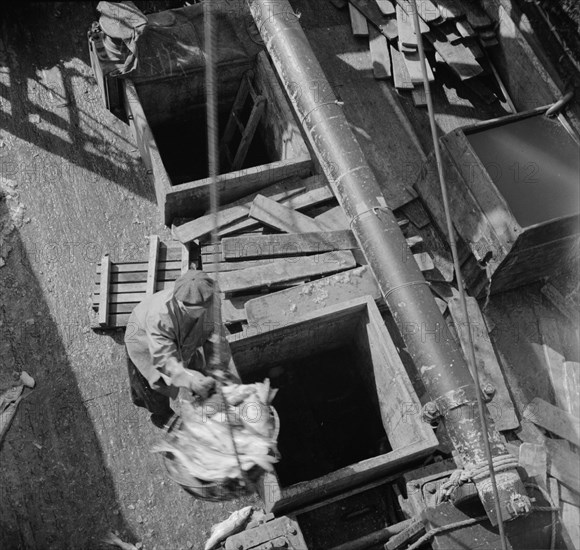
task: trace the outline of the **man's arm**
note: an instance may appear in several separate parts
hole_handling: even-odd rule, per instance
[[[204,376],[200,373],[187,370],[179,356],[176,340],[176,336],[172,326],[164,321],[147,318],[147,332],[148,342],[154,368],[158,371],[165,383],[177,387],[185,387],[200,395],[205,397],[213,384],[212,379]]]

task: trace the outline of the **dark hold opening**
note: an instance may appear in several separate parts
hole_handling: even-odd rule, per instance
[[[206,109],[203,107],[179,119],[157,125],[152,129],[166,170],[173,186],[206,178],[208,174],[208,159]],[[259,127],[254,136],[241,169],[262,165],[276,160],[269,155]],[[221,108],[218,114],[220,144],[227,121],[230,115],[231,105]],[[240,131],[237,129],[230,146],[233,156],[241,138]],[[227,173],[229,169],[222,159],[220,163],[220,173]],[[259,126],[264,125],[262,120]]]
[[[280,388],[273,404],[281,418],[281,424],[278,445],[282,458],[275,468],[282,487],[317,478],[341,468],[390,451],[378,408],[370,399],[358,369],[356,349],[352,346],[345,346],[337,349],[325,351],[300,360],[288,360],[256,373],[255,381],[270,376],[273,387]]]

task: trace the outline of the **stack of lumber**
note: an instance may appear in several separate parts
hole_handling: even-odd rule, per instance
[[[434,81],[437,64],[446,64],[460,81],[488,102],[495,101],[496,97],[488,86],[482,87],[480,76],[487,72],[488,64],[484,50],[498,44],[495,35],[495,24],[482,8],[478,0],[422,0],[417,2],[420,30],[427,55],[427,76],[429,81]],[[391,79],[396,89],[410,91],[417,106],[426,105],[426,98],[414,24],[411,0],[349,0],[348,6],[353,35],[357,37],[368,37],[374,77],[382,80]]]
[[[98,262],[92,298],[92,307],[94,311],[93,329],[124,328],[134,307],[148,295],[160,290],[171,288],[181,274],[191,268],[202,270],[218,278],[222,297],[222,317],[232,333],[245,330],[248,324],[279,323],[308,312],[362,296],[372,295],[382,307],[381,293],[346,218],[324,176],[316,175],[303,179],[295,177],[280,181],[234,202],[221,206],[218,216],[218,241],[210,241],[215,218],[209,213],[172,227],[174,241],[164,242],[157,235],[149,236],[149,253],[134,261],[115,264],[107,254]],[[422,206],[411,201],[396,211],[400,226],[407,238],[408,250],[403,251],[406,261],[415,261],[427,279],[442,280],[440,265],[436,266],[416,228],[427,224]]]
[[[231,332],[239,332],[253,326],[269,323],[269,327],[278,326],[298,315],[360,296],[371,295],[381,304],[381,294],[342,209],[338,204],[324,177],[318,175],[307,178],[280,182],[230,204],[222,205],[218,218],[218,242],[211,242],[213,217],[209,214],[173,227],[174,238],[184,244],[195,243],[199,249],[198,268],[218,276],[222,299],[223,320]],[[397,212],[400,227],[406,234],[409,247],[408,261],[415,261],[425,274],[434,272],[435,268],[431,255],[422,250],[422,238],[408,230],[411,225],[403,212],[406,206]]]

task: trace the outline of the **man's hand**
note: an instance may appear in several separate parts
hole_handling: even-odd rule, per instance
[[[215,381],[213,378],[205,376],[199,372],[187,370],[186,373],[187,375],[184,381],[186,382],[186,387],[190,389],[194,393],[205,399],[206,399],[211,391],[215,386]]]

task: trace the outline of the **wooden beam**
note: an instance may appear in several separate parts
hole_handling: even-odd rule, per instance
[[[349,2],[349,12],[353,36],[358,37],[363,37],[369,34],[367,21],[364,15],[360,12]]]
[[[101,264],[100,284],[99,307],[98,321],[100,326],[106,326],[108,322],[109,312],[109,293],[111,265],[110,256],[107,254],[102,257]]]
[[[181,263],[180,267],[181,275],[185,274],[190,268],[190,252],[188,244],[181,244]]]
[[[547,455],[546,448],[542,445],[523,442],[519,448],[519,465],[525,469],[528,475],[536,478],[544,488],[547,488]]]
[[[409,74],[411,81],[414,85],[419,84],[423,84],[423,75],[418,52],[403,52],[403,58]],[[426,65],[428,80],[431,82],[435,79],[428,60],[426,60]]]
[[[392,0],[375,0],[378,7],[383,15],[391,15],[395,14],[395,7],[391,1]]]
[[[488,383],[496,390],[493,398],[487,406],[499,432],[519,428],[519,422],[516,415],[515,408],[508,391],[504,377],[496,357],[482,313],[476,300],[467,296],[466,300],[469,319],[469,323],[465,318],[460,304],[458,292],[453,289],[453,297],[449,299],[448,305],[465,357],[469,358],[468,329],[472,335],[480,381],[482,388]]]
[[[382,300],[382,296],[375,279],[369,267],[363,266],[296,287],[252,299],[246,303],[245,308],[248,323],[252,325],[263,325],[282,326],[305,314],[355,298],[370,295],[376,301]]]
[[[391,45],[390,49],[392,64],[393,79],[395,88],[400,89],[413,89],[413,84],[403,57],[403,54]]]
[[[391,62],[388,42],[385,36],[380,33],[374,26],[369,26],[369,45],[373,70],[374,79],[387,79],[391,77]]]
[[[187,243],[210,234],[213,227],[213,214],[206,214],[182,225],[178,226],[173,226],[172,232],[174,237],[182,243]],[[218,226],[221,227],[225,225],[231,224],[248,217],[250,208],[252,204],[250,200],[248,203],[229,207],[227,205],[222,208],[218,214]],[[270,195],[272,200],[282,200],[298,193],[305,188],[295,186],[295,188]]]
[[[307,253],[319,253],[337,250],[348,250],[358,248],[358,244],[351,230],[339,230],[335,231],[293,234],[244,236],[227,238],[222,240],[223,259],[227,261],[241,259],[270,258],[288,256],[294,256]]]
[[[536,425],[560,437],[569,441],[575,445],[580,447],[580,420],[569,413],[547,402],[540,398],[534,398],[525,409],[523,414],[524,418],[532,422]]]
[[[146,294],[149,295],[155,293],[157,280],[157,267],[160,241],[158,235],[152,235],[149,239],[149,248],[148,265],[146,285]]]
[[[580,468],[578,468],[578,455],[566,448],[564,442],[552,439],[546,439],[545,443],[548,453],[549,463],[549,474],[571,489],[578,493],[580,492]]]
[[[302,257],[299,261],[290,262],[286,261],[276,262],[263,266],[251,267],[246,269],[225,273],[220,276],[220,287],[222,292],[229,293],[247,291],[290,281],[342,271],[352,268],[356,265],[353,255],[350,251],[340,251],[320,254],[313,257],[309,256]]]
[[[462,81],[468,79],[472,78],[482,73],[483,69],[471,51],[461,43],[453,45],[450,42],[439,39],[434,33],[428,33],[426,36],[433,45],[436,51]]]
[[[298,211],[331,201],[335,198],[333,192],[327,184],[319,184],[326,181],[322,176],[314,176],[303,181],[306,185],[306,192],[278,201],[283,205]],[[248,218],[229,225],[219,231],[219,236],[224,237],[234,233],[245,232],[260,226],[259,222],[251,218]],[[265,193],[264,196],[269,196]],[[252,203],[249,203],[250,208]],[[274,197],[268,197],[274,199]]]
[[[266,225],[287,233],[315,232],[324,231],[325,228],[313,219],[297,211],[282,205],[262,195],[258,195],[254,200],[250,212],[250,217]]]

